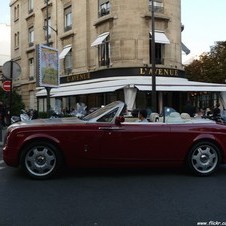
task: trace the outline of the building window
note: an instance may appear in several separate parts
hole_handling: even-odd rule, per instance
[[[154,11],[158,13],[163,13],[164,11],[164,6],[162,0],[154,0]],[[152,0],[149,0],[149,10],[152,11]]]
[[[17,4],[14,8],[14,21],[18,20],[19,18],[19,4]]]
[[[100,44],[98,46],[98,56],[99,66],[109,66],[110,62],[110,44],[109,39],[110,41],[110,36],[107,36],[105,40]]]
[[[69,44],[69,45],[64,46],[64,47],[60,54],[59,55],[59,59],[62,60],[63,60],[63,65],[65,75],[66,74],[70,74],[72,71],[73,66],[72,63],[73,62],[72,57],[73,59],[72,54],[72,45]]]
[[[64,31],[67,31],[72,29],[72,6],[70,6],[64,9]]]
[[[51,36],[52,29],[51,28],[51,19],[49,16],[48,21],[48,25],[47,23],[47,19],[45,19],[44,24],[45,35],[45,39],[47,39],[47,34],[49,39]]]
[[[29,67],[29,80],[33,80],[34,78],[34,67],[35,69],[34,64],[34,58],[30,58],[28,61]]]
[[[100,17],[104,16],[110,13],[110,4],[109,0],[99,0],[99,17]]]
[[[30,27],[28,30],[28,39],[29,47],[34,45],[34,27]]]
[[[163,31],[155,31],[155,63],[158,64],[164,64],[164,57],[165,45],[170,44],[170,41]],[[150,49],[149,47],[150,61],[150,65],[152,61],[151,59],[152,55],[152,32],[150,32],[149,35],[149,43]]]
[[[66,55],[64,59],[64,68],[65,74],[70,74],[72,71],[72,49],[70,49],[70,50]]]
[[[28,13],[32,13],[34,9],[34,0],[28,0]]]
[[[17,48],[19,48],[19,32],[18,32],[14,34],[14,46],[15,50]]]
[[[155,63],[158,64],[164,64],[164,61],[162,55],[163,57],[163,53],[164,45],[163,45],[159,43],[155,43]],[[150,64],[152,64],[152,51],[151,40],[150,43]]]

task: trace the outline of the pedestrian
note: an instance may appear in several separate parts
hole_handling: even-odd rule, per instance
[[[187,113],[191,116],[189,117],[194,117],[196,112],[196,110],[194,106],[192,105],[190,100],[189,99],[183,109],[184,114],[185,113]]]
[[[221,104],[217,103],[215,108],[213,110],[213,117],[215,118],[220,116],[221,115],[221,111],[219,107],[221,106],[219,105]]]

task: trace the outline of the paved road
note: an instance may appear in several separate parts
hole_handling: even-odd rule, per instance
[[[80,170],[71,172],[67,171],[63,173],[56,178],[51,180],[40,181],[28,179],[19,170],[7,167],[0,159],[0,225],[3,226],[66,226],[146,226],[171,225],[175,226],[197,225],[198,222],[226,222],[226,167],[221,167],[217,174],[211,177],[203,178],[191,176],[182,170],[113,170]]]

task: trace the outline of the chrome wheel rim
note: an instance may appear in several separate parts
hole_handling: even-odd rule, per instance
[[[217,152],[214,147],[213,147],[209,145],[204,145],[197,147],[194,151],[191,159],[193,168],[200,173],[205,174],[210,172],[214,170],[216,167],[218,163],[218,156]]]
[[[39,176],[45,176],[51,173],[54,169],[56,165],[56,156],[53,150],[48,147],[44,146],[35,146],[28,151],[25,157],[25,165],[27,169],[32,175]]]

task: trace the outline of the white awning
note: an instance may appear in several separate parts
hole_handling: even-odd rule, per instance
[[[68,96],[74,95],[89,94],[95,93],[112,92],[116,90],[124,88],[125,84],[124,86],[120,81],[104,81],[96,82],[97,81],[85,84],[75,84],[67,86],[62,86],[58,88],[52,88],[50,94],[51,97]],[[37,97],[46,96],[46,89],[39,90],[36,94]]]
[[[201,91],[206,92],[210,91],[211,92],[217,92],[226,91],[226,86],[225,84],[207,83],[201,82],[189,81],[188,79],[182,78],[173,78],[163,77],[159,77],[157,78],[156,79],[156,91],[180,91],[184,92],[188,91],[203,92]],[[152,85],[150,81],[150,84],[139,84],[135,85],[139,90],[146,91],[151,91],[152,89]]]
[[[170,42],[168,38],[167,37],[164,32],[159,31],[155,31],[155,43],[168,44],[170,44]],[[152,32],[150,32],[151,37],[152,36]]]
[[[65,58],[65,57],[71,49],[73,47],[70,45],[68,45],[64,47],[62,51],[59,55],[59,59],[61,59]]]
[[[95,41],[91,44],[91,47],[97,46],[103,43],[103,42],[107,37],[109,34],[109,32],[106,32],[102,34],[97,37]]]
[[[177,85],[165,86],[157,85],[156,87],[156,91],[171,91],[194,92],[217,92],[226,91],[226,87],[222,87],[204,86],[182,86]],[[136,85],[137,88],[142,91],[151,91],[152,89],[151,85],[148,86]]]
[[[76,95],[97,93],[112,92],[124,88],[131,88],[135,87],[139,90],[144,91],[152,91],[152,81],[151,76],[121,76],[123,77],[100,78],[87,81],[76,82],[72,83],[64,84],[57,88],[52,88],[50,94],[51,97],[55,97]],[[222,92],[222,91],[226,92],[226,84],[205,83],[201,82],[190,81],[184,78],[164,77],[156,77],[156,90],[159,91],[194,91],[199,92],[203,91]],[[44,89],[38,91],[36,94],[37,97],[46,96],[46,89],[42,88]]]
[[[78,90],[74,90],[65,92],[61,92],[51,95],[51,97],[55,97],[68,96],[76,95],[89,94],[98,93],[109,92],[113,92],[119,89],[123,88],[123,86],[119,86],[115,87],[110,87],[96,88],[88,89]]]

